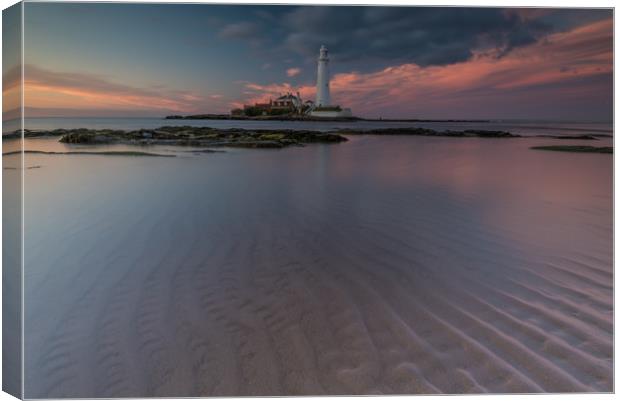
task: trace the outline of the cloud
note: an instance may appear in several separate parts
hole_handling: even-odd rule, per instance
[[[169,88],[163,86],[143,87],[138,87],[115,82],[106,77],[89,73],[53,71],[28,63],[25,67],[25,77],[24,84],[26,107],[32,110],[54,110],[63,109],[72,110],[79,109],[98,110],[147,110],[151,113],[180,112],[197,111],[214,104],[210,101],[222,99],[205,98],[196,92]],[[4,84],[4,95],[9,95],[18,89],[20,76],[19,71],[10,70],[3,76]]]
[[[377,116],[437,118],[485,118],[498,115],[509,115],[519,108],[530,114],[546,112],[560,108],[563,102],[577,108],[581,105],[587,108],[595,108],[602,105],[602,113],[609,113],[604,99],[611,98],[611,82],[613,71],[613,19],[607,19],[576,28],[571,31],[553,34],[528,45],[520,46],[502,57],[497,57],[496,50],[474,52],[469,60],[447,65],[421,65],[413,63],[404,63],[386,67],[374,72],[352,72],[335,74],[331,79],[332,97],[343,106],[351,107],[357,115]],[[245,88],[251,92],[248,99],[263,101],[282,92],[299,90],[304,98],[312,98],[315,93],[314,84],[309,84],[296,88],[288,83],[262,85],[254,83],[246,83]]]
[[[495,57],[502,57],[520,47],[532,44],[549,35],[570,30],[581,24],[586,24],[612,17],[611,10],[597,10],[434,7],[379,7],[375,6],[353,7],[300,6],[292,7],[265,8],[261,12],[261,18],[255,18],[253,28],[240,29],[244,22],[232,24],[232,31],[251,32],[252,44],[259,44],[260,50],[256,55],[282,60],[293,54],[309,65],[316,59],[319,47],[324,44],[330,49],[334,60],[340,69],[355,68],[366,72],[401,63],[413,63],[421,66],[446,65],[468,61],[478,52],[494,50]]]
[[[257,24],[250,22],[239,22],[237,23],[232,23],[226,26],[220,30],[219,35],[220,37],[230,39],[248,39],[255,38],[260,32],[259,26]]]
[[[500,48],[507,50],[532,43],[552,30],[551,26],[534,19],[525,19],[497,8],[449,8],[399,7],[300,7],[282,18],[290,33],[285,39],[286,46],[291,50],[307,56],[314,56],[321,44],[327,45],[340,61],[369,60],[376,62],[389,61],[411,62],[422,66],[451,64],[469,59],[475,50],[486,47]]]
[[[294,77],[300,74],[301,73],[301,69],[299,68],[290,68],[286,70],[286,73],[288,77]]]

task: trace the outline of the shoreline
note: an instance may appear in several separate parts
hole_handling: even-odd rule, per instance
[[[358,121],[367,122],[444,122],[489,123],[493,120],[483,119],[405,119],[377,118],[349,117],[316,117],[305,115],[289,115],[267,116],[235,116],[223,114],[199,114],[195,115],[170,115],[163,118],[166,120],[225,120],[258,121],[307,121],[318,122],[322,121],[331,122],[354,122]]]

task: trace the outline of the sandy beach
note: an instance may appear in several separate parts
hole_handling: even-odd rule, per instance
[[[26,155],[26,164],[42,167],[25,171],[26,245],[26,397],[222,396],[265,395],[593,392],[612,392],[612,155],[533,151],[529,146],[549,144],[541,138],[520,140],[361,136],[340,144],[269,150],[237,149],[215,154],[184,154],[174,158],[109,157],[98,155]]]

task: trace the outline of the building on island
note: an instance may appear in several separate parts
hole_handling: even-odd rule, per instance
[[[309,100],[303,101],[299,93],[293,94],[289,92],[280,96],[274,100],[270,99],[268,103],[256,103],[253,105],[244,105],[242,109],[235,109],[231,111],[231,115],[236,116],[279,116],[283,115],[298,116],[308,115],[313,117],[324,118],[345,118],[352,117],[352,113],[350,109],[332,104],[330,90],[329,59],[328,50],[324,45],[320,48],[318,61],[316,91],[316,102]]]
[[[274,100],[270,99],[268,103],[256,103],[253,105],[244,105],[242,109],[235,109],[231,111],[231,115],[236,116],[266,116],[289,115],[303,114],[305,106],[298,92],[296,95],[289,92],[280,96]]]
[[[296,112],[300,112],[300,109],[302,106],[304,104],[298,91],[296,95],[289,92],[279,97],[273,101],[272,109],[284,109],[290,111]]]

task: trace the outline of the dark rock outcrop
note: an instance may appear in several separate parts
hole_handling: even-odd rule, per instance
[[[281,148],[289,146],[301,146],[307,143],[336,143],[346,141],[346,137],[333,133],[325,133],[317,131],[283,130],[258,130],[232,129],[217,129],[206,127],[174,126],[167,126],[154,129],[143,129],[131,131],[107,130],[90,130],[84,129],[64,130],[59,142],[75,144],[111,144],[116,143],[136,145],[169,145],[203,147],[233,147],[256,148]]]
[[[548,146],[537,146],[531,147],[531,149],[538,150],[555,151],[566,152],[589,153],[600,153],[613,154],[613,147],[598,147],[590,146],[568,145],[552,145]]]
[[[453,131],[449,130],[443,131],[439,131],[427,128],[381,128],[379,129],[375,129],[359,131],[343,130],[337,131],[341,134],[358,135],[401,135],[424,136],[451,137],[471,137],[494,138],[516,138],[521,136],[503,131],[479,130],[475,130]]]

